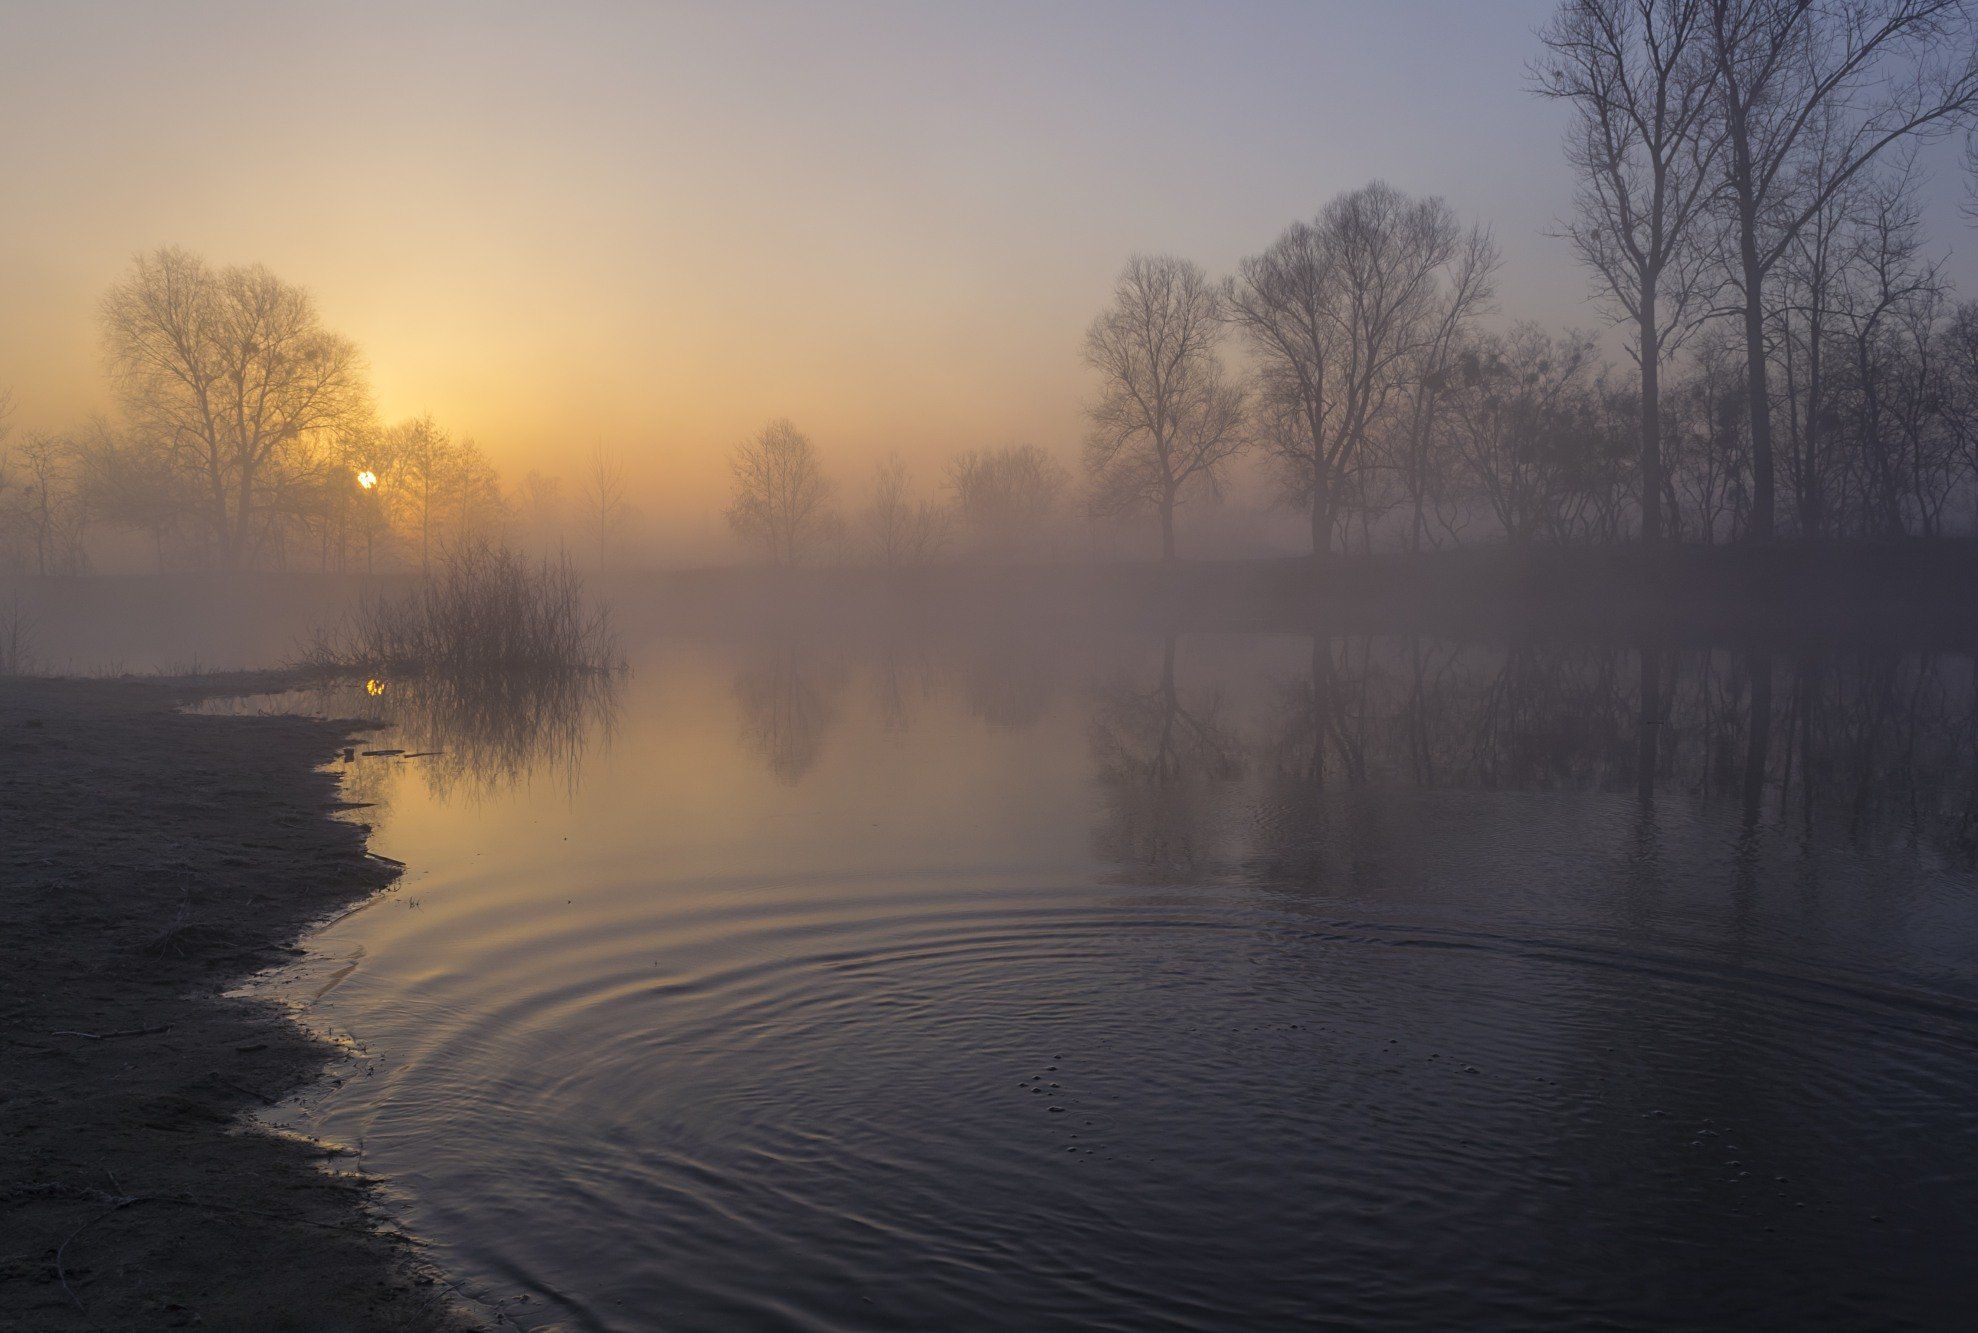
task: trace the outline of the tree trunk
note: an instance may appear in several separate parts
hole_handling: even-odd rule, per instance
[[[1176,550],[1174,526],[1175,501],[1172,493],[1163,494],[1160,506],[1160,517],[1162,544],[1162,562],[1171,564],[1176,558]]]
[[[1327,479],[1323,459],[1315,453],[1311,521],[1312,554],[1315,571],[1323,569],[1327,562],[1330,544],[1330,521]]]
[[[1656,322],[1656,300],[1652,280],[1641,295],[1638,346],[1641,379],[1640,432],[1641,536],[1645,546],[1652,548],[1660,545],[1662,538],[1661,505],[1663,470],[1660,446],[1659,377],[1659,340]]]
[[[1755,220],[1748,215],[1740,221],[1740,254],[1744,288],[1744,323],[1753,492],[1748,537],[1756,541],[1770,541],[1775,534],[1774,466],[1768,377],[1763,324],[1762,274],[1757,253]]]

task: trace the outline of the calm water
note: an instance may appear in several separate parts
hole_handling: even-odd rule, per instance
[[[345,767],[379,851],[411,867],[396,892],[325,929],[283,990],[360,1049],[344,1081],[296,1114],[392,1179],[410,1223],[463,1285],[525,1327],[1052,1328],[1953,1325],[1969,1312],[1978,1157],[1978,720],[1968,659],[1639,654],[1620,649],[1198,635],[1084,643],[1011,631],[974,645],[903,635],[854,647],[817,638],[647,645],[617,687],[545,699],[429,700],[388,681],[402,731],[378,745],[445,754],[359,758]]]

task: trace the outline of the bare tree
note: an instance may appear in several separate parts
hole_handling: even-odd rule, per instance
[[[1031,548],[1059,510],[1070,484],[1069,471],[1046,451],[1032,443],[970,450],[953,459],[946,473],[961,522],[977,549],[1003,553]]]
[[[631,520],[628,478],[623,460],[600,445],[594,447],[582,478],[581,499],[584,527],[597,547],[600,569],[608,568],[614,550],[623,542]]]
[[[1776,533],[1772,406],[1767,366],[1765,285],[1801,230],[1887,148],[1915,137],[1949,132],[1978,108],[1978,61],[1967,0],[1705,0],[1706,49],[1712,64],[1716,129],[1724,138],[1717,160],[1725,209],[1725,267],[1737,295],[1745,342],[1752,477],[1750,537],[1767,541]],[[1810,151],[1814,135],[1826,133],[1826,152],[1816,159]]]
[[[1127,513],[1151,508],[1159,515],[1163,560],[1176,558],[1174,514],[1185,494],[1195,489],[1218,490],[1225,465],[1243,448],[1241,391],[1226,381],[1217,353],[1221,330],[1221,299],[1199,267],[1179,257],[1138,255],[1131,258],[1117,281],[1112,306],[1094,321],[1086,337],[1086,360],[1103,375],[1101,398],[1091,410],[1092,426],[1085,457],[1096,513]]]
[[[151,541],[157,571],[163,572],[167,566],[167,549],[188,514],[196,513],[197,495],[188,496],[186,479],[170,466],[170,460],[146,438],[121,435],[104,422],[96,420],[78,443],[78,457],[90,512],[111,524],[146,535]]]
[[[771,422],[754,438],[737,447],[729,459],[735,492],[726,515],[732,528],[744,541],[761,548],[774,565],[796,565],[814,553],[832,533],[833,524],[829,506],[832,488],[824,473],[814,444],[786,418]]]
[[[25,532],[32,547],[34,573],[41,575],[81,572],[82,494],[78,482],[76,452],[70,440],[40,432],[29,432],[18,451],[18,471],[10,506],[16,521]]]
[[[1502,335],[1486,335],[1464,354],[1460,386],[1451,394],[1451,435],[1470,483],[1512,546],[1525,546],[1541,538],[1560,543],[1574,534],[1579,509],[1589,501],[1600,445],[1589,388],[1595,366],[1592,340],[1581,333],[1555,340],[1527,322]]]
[[[1706,0],[1566,0],[1541,35],[1550,55],[1538,71],[1540,92],[1572,103],[1576,119],[1567,136],[1567,156],[1580,178],[1575,219],[1566,233],[1621,315],[1635,327],[1631,348],[1640,371],[1639,452],[1642,539],[1652,546],[1663,538],[1660,363],[1692,325],[1709,292],[1696,226],[1711,198],[1714,160],[1723,141],[1719,122],[1711,116],[1716,66],[1707,58]]]
[[[450,435],[428,415],[401,423],[389,432],[390,440],[386,450],[390,457],[389,496],[411,533],[418,553],[418,567],[422,573],[429,571],[440,524],[444,492],[457,465],[458,448]]]
[[[897,453],[881,461],[876,468],[872,498],[864,518],[872,557],[885,568],[901,568],[928,564],[939,557],[947,539],[947,519],[940,507],[928,501],[913,499],[911,474]]]
[[[1467,245],[1451,211],[1439,198],[1413,199],[1377,181],[1330,202],[1315,221],[1292,224],[1264,253],[1244,260],[1228,289],[1229,315],[1243,329],[1263,363],[1264,392],[1285,404],[1299,429],[1275,433],[1289,498],[1310,508],[1313,555],[1320,562],[1330,553],[1345,494],[1361,469],[1371,426],[1404,387],[1409,366],[1450,323],[1442,317],[1457,309],[1473,310],[1482,300],[1493,261],[1487,235],[1473,231]],[[1443,279],[1459,255],[1467,255],[1468,299],[1443,292]]]
[[[1481,227],[1470,230],[1449,270],[1448,279],[1425,326],[1426,331],[1402,373],[1412,383],[1403,417],[1392,434],[1393,461],[1410,506],[1409,550],[1416,553],[1430,533],[1426,512],[1431,491],[1441,481],[1437,446],[1441,411],[1468,333],[1476,316],[1488,309],[1494,298],[1494,279],[1500,256],[1488,232]]]
[[[107,358],[126,410],[138,424],[161,440],[178,468],[197,479],[221,562],[236,569],[253,557],[262,480],[288,453],[361,421],[370,410],[361,360],[353,343],[323,328],[309,294],[256,265],[214,269],[187,251],[168,247],[136,258],[128,275],[102,301],[101,320]]]

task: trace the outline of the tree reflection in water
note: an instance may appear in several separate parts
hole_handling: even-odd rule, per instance
[[[609,742],[617,712],[620,672],[589,670],[485,673],[468,676],[426,675],[383,679],[381,691],[367,692],[364,681],[339,682],[321,690],[319,709],[339,716],[374,717],[390,728],[390,745],[416,757],[418,770],[429,789],[438,797],[477,797],[510,788],[539,770],[558,779],[573,794],[578,787],[585,753],[590,747]],[[346,782],[351,799],[366,799],[362,765]]]
[[[821,757],[827,735],[838,716],[838,699],[845,675],[834,655],[802,642],[791,641],[753,650],[751,658],[734,676],[734,693],[741,711],[741,738],[745,747],[759,756],[780,781],[793,786],[802,781]],[[896,715],[899,725],[905,725],[905,712]]]
[[[1185,878],[1222,853],[1227,835],[1227,806],[1244,771],[1241,738],[1225,719],[1222,696],[1215,689],[1183,692],[1176,677],[1177,637],[1170,634],[1164,641],[1158,678],[1149,688],[1121,676],[1098,690],[1090,726],[1091,748],[1107,812],[1095,836],[1101,856],[1156,882]]]

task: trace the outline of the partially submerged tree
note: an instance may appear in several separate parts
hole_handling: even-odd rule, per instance
[[[1162,559],[1175,559],[1175,510],[1190,491],[1219,489],[1226,464],[1243,448],[1241,391],[1226,380],[1218,355],[1221,327],[1221,297],[1197,265],[1171,256],[1133,256],[1118,279],[1111,307],[1094,321],[1086,337],[1086,360],[1102,374],[1101,398],[1092,409],[1086,459],[1094,511],[1110,515],[1151,510],[1160,517]]]
[[[215,269],[185,250],[165,248],[135,258],[130,273],[105,296],[100,312],[106,356],[124,407],[134,423],[157,440],[176,469],[198,482],[205,517],[223,567],[239,568],[251,558],[260,532],[260,505],[271,474],[319,438],[352,428],[369,416],[369,401],[361,360],[354,345],[323,327],[309,295],[258,265]]]
[[[815,554],[832,533],[832,516],[829,509],[832,488],[824,473],[814,444],[787,419],[777,419],[732,452],[730,462],[734,491],[727,515],[731,527],[743,541],[760,549],[775,566],[795,565]]]

